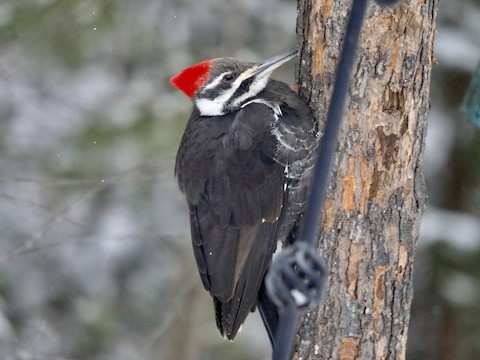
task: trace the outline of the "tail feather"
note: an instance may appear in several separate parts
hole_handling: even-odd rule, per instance
[[[260,312],[261,317],[267,332],[271,343],[273,348],[275,341],[275,336],[278,324],[278,310],[275,304],[271,301],[269,297],[265,285],[264,280],[258,294],[258,300],[257,305]]]
[[[264,276],[271,261],[271,257],[273,253],[276,244],[275,239],[275,231],[277,224],[275,223],[264,222],[259,226],[253,242],[252,249],[245,261],[242,272],[240,274],[232,297],[227,301],[214,296],[214,303],[217,325],[223,336],[233,341],[233,339],[249,313],[254,309],[257,302],[259,290],[262,286]]]

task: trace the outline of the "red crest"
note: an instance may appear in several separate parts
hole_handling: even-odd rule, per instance
[[[209,71],[213,60],[206,60],[201,62],[187,68],[183,70],[176,75],[171,78],[170,81],[171,84],[186,94],[188,97],[193,98],[195,94],[203,85],[209,78]]]

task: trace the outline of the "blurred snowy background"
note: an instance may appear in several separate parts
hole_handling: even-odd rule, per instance
[[[250,317],[236,343],[225,342],[216,331],[210,298],[202,289],[191,252],[186,208],[173,176],[174,156],[191,107],[189,100],[168,85],[169,77],[188,65],[206,58],[228,55],[258,61],[295,47],[296,2],[289,0],[186,1],[177,0],[0,0],[0,359],[78,359],[107,360],[164,359],[211,360],[228,358],[234,360],[269,359],[269,343],[256,315]],[[425,165],[430,201],[424,218],[417,256],[415,296],[410,329],[408,359],[478,359],[480,352],[480,145],[480,131],[473,128],[458,111],[462,97],[480,56],[480,0],[441,2],[435,51],[438,62],[433,71],[432,100]],[[275,76],[292,83],[292,63]]]

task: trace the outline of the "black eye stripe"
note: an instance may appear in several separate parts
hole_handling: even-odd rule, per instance
[[[220,79],[217,75],[217,82],[215,87],[209,89],[205,89],[197,96],[200,98],[215,99],[215,98],[231,88],[234,81],[237,78],[235,74],[229,72],[225,73]],[[226,105],[232,104],[237,98],[246,93],[250,90],[250,87],[255,80],[255,77],[251,77],[246,79],[241,82],[239,86],[226,102]],[[232,80],[227,81],[227,77],[229,79],[231,78]]]
[[[255,79],[255,77],[251,77],[243,81],[228,101],[228,104],[231,104],[234,100],[238,98],[243,94],[249,91],[251,85]]]
[[[215,98],[218,93],[218,89],[214,88],[212,89],[208,89],[203,91],[199,96],[199,98],[208,98],[212,99]]]

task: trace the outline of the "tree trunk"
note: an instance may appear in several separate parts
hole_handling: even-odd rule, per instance
[[[412,279],[414,252],[426,196],[421,166],[424,149],[429,101],[429,88],[431,68],[433,63],[433,43],[438,0],[410,0],[394,8],[382,9],[372,2],[369,7],[364,25],[340,137],[321,225],[322,230],[318,242],[319,253],[328,261],[329,278],[326,298],[317,310],[304,316],[299,329],[294,359],[405,359],[410,304],[412,299]],[[319,122],[323,124],[332,89],[335,71],[351,1],[343,0],[299,0],[297,32],[301,41],[301,63],[297,74],[298,92],[308,100]]]

